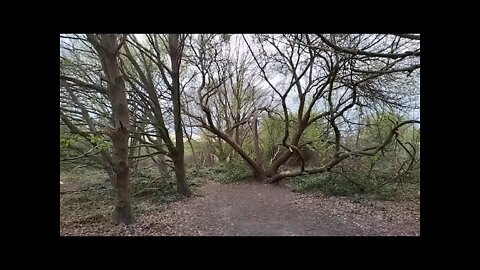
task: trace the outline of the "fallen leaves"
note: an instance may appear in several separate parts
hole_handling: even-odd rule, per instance
[[[61,198],[60,219],[60,234],[66,236],[72,235],[91,236],[200,236],[223,235],[375,235],[379,236],[400,235],[419,235],[420,204],[419,199],[392,202],[352,200],[344,197],[328,197],[320,193],[308,194],[293,193],[286,189],[252,183],[239,183],[225,185],[209,181],[198,191],[204,196],[195,196],[168,204],[157,204],[147,200],[135,202],[136,210],[136,223],[129,225],[120,225],[116,226],[111,223],[111,204],[92,204],[92,208],[82,207],[77,209],[65,207],[67,197]],[[63,196],[74,196],[67,193]]]

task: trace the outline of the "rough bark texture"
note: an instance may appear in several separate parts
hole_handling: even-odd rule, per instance
[[[270,175],[274,175],[278,174],[279,168],[284,164],[285,164],[288,159],[292,156],[293,152],[294,151],[290,151],[286,150],[280,154],[278,158],[274,160],[268,171]],[[298,142],[299,142],[301,134],[302,134],[303,130],[301,132],[297,131],[292,140],[291,145],[296,146],[298,146]]]
[[[234,141],[234,139],[229,136],[228,135],[217,130],[213,130],[214,134],[215,134],[220,138],[222,139],[232,147],[244,160],[250,168],[252,170],[255,180],[263,182],[267,177],[266,173],[265,172],[262,167],[245,152],[241,146]]]
[[[103,34],[99,40],[94,35],[88,35],[89,39],[99,54],[103,70],[109,83],[107,88],[115,120],[115,128],[108,132],[112,140],[113,148],[113,161],[114,173],[112,176],[116,193],[116,202],[113,214],[113,222],[116,224],[122,223],[129,224],[134,222],[130,200],[129,173],[128,148],[129,132],[130,125],[129,120],[129,113],[127,103],[125,84],[119,68],[117,59],[119,47],[117,43],[117,37],[113,34]]]
[[[184,163],[184,151],[183,132],[181,120],[180,88],[179,79],[179,72],[181,60],[181,52],[179,36],[178,34],[169,34],[169,51],[171,60],[172,70],[171,74],[172,78],[172,82],[171,87],[173,107],[175,135],[175,153],[173,154],[174,158],[173,157],[178,192],[186,196],[190,196],[192,194],[186,181],[186,175]]]
[[[181,194],[186,196],[190,196],[192,194],[187,182],[186,181],[186,173],[184,163],[184,159],[183,154],[181,158],[176,156],[173,157],[172,160],[174,163],[174,168],[177,181],[177,191]]]

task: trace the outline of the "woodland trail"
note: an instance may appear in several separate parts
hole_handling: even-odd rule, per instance
[[[152,208],[147,212],[137,216],[137,223],[130,225],[112,226],[105,217],[100,222],[78,221],[64,224],[61,235],[117,235],[140,236],[418,236],[420,232],[419,218],[420,214],[419,198],[400,202],[356,202],[343,197],[329,197],[320,193],[310,194],[294,193],[284,186],[245,182],[223,184],[209,180],[197,191],[195,196],[169,204],[166,209]]]
[[[319,236],[338,235],[342,232],[356,233],[355,228],[348,228],[341,223],[338,217],[325,215],[320,215],[311,209],[304,208],[293,193],[285,188],[273,185],[267,185],[256,183],[241,183],[225,185],[209,181],[203,187],[201,191],[203,198],[193,204],[190,210],[195,212],[196,218],[190,220],[195,224],[188,224],[190,228],[196,227],[210,235],[253,236],[295,236],[312,235]]]
[[[244,236],[354,236],[377,235],[419,235],[419,201],[368,203],[356,203],[341,197],[328,197],[322,194],[305,194],[295,193],[282,186],[242,182],[224,185],[213,181],[208,181],[197,193],[198,196],[174,203],[157,218],[163,220],[167,230],[173,235]]]

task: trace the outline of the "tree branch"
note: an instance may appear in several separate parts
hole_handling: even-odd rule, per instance
[[[337,51],[342,52],[343,52],[355,55],[361,55],[373,57],[378,57],[394,59],[403,58],[409,56],[415,56],[419,57],[420,56],[420,52],[419,50],[415,51],[411,51],[399,54],[389,53],[378,53],[359,50],[341,47],[333,43],[322,35],[321,34],[317,34],[323,42]]]

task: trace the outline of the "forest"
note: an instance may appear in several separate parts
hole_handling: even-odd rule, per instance
[[[420,236],[420,34],[165,34],[60,34],[60,72],[59,76],[60,102],[60,236]]]

